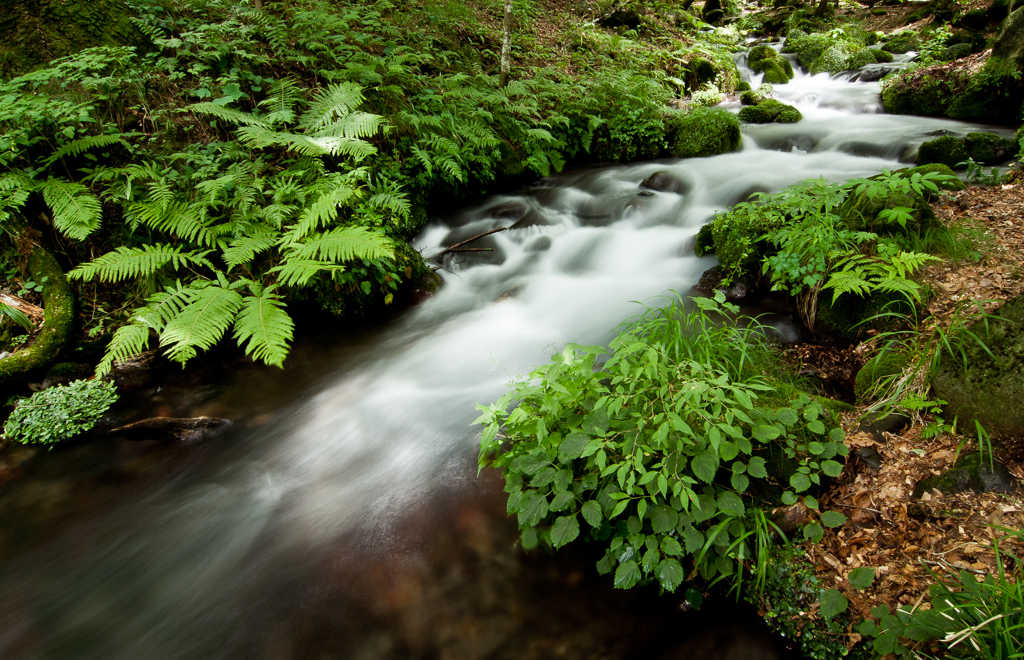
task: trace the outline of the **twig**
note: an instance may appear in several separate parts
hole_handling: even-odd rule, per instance
[[[493,251],[493,248],[453,248],[446,250],[451,253],[460,252],[478,252]]]
[[[831,506],[838,506],[846,508],[850,508],[862,510],[874,513],[881,515],[885,514],[881,511],[874,509],[852,505],[848,505],[833,502]]]
[[[921,559],[920,561],[927,565],[940,566],[954,573],[958,570],[963,570],[981,575],[987,575],[988,572],[968,567],[955,566],[944,560],[942,560],[935,562]]]
[[[435,256],[440,257],[447,253],[454,251],[464,245],[489,235],[507,230],[509,227],[502,227],[485,232],[473,237],[455,244],[447,248]]]

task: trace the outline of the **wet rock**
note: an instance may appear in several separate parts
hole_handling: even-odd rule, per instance
[[[940,61],[949,62],[966,57],[972,54],[972,48],[970,44],[965,43],[961,43],[946,48],[941,51],[937,58]]]
[[[987,165],[995,165],[1004,163],[1018,155],[1019,145],[1015,140],[1008,139],[992,133],[973,132],[966,135],[963,139],[963,145],[969,156],[977,162]]]
[[[671,173],[663,171],[658,171],[645,178],[639,185],[640,188],[654,191],[678,194],[684,194],[690,191],[690,183]]]
[[[133,441],[184,442],[188,443],[211,439],[226,431],[231,424],[230,420],[207,417],[183,418],[158,417],[144,420],[116,428],[110,431],[111,435]]]
[[[960,428],[973,428],[972,419],[980,422],[989,434],[1024,438],[1024,296],[1019,296],[996,309],[987,319],[981,319],[967,329],[985,343],[983,347],[965,335],[957,354],[951,355],[945,352],[932,382],[936,398],[949,402],[945,410],[947,418],[958,417]]]
[[[548,251],[552,244],[551,238],[547,236],[540,236],[526,246],[525,251],[529,253]]]
[[[865,66],[860,72],[856,79],[863,82],[871,82],[879,80],[889,73],[893,67],[878,64]]]
[[[998,58],[1016,65],[1019,69],[1024,67],[1024,6],[1014,10],[1004,22],[1002,31],[993,46],[992,58]]]
[[[855,454],[866,464],[875,469],[880,469],[882,462],[881,456],[876,448],[872,446],[873,447],[861,447],[856,450]]]
[[[735,303],[747,300],[756,291],[756,287],[750,281],[742,280],[725,285],[723,282],[724,272],[721,266],[716,266],[703,273],[698,283],[694,286],[695,290],[708,295],[713,295],[715,291],[721,291],[725,294],[727,301]]]
[[[525,202],[517,200],[504,203],[488,208],[485,212],[487,217],[514,222],[521,220],[530,213],[530,208]]]
[[[42,390],[61,385],[68,385],[71,381],[87,378],[92,375],[93,369],[90,365],[78,363],[59,363],[52,366],[45,375],[40,388]]]
[[[977,493],[996,492],[1008,493],[1013,491],[1015,486],[1013,476],[1003,464],[977,452],[973,452],[959,457],[953,468],[941,475],[920,481],[915,486],[913,494],[915,498],[919,498],[925,493],[935,489],[949,496],[970,490]]]
[[[873,413],[866,416],[861,422],[859,426],[859,431],[870,434],[876,440],[880,442],[885,442],[884,433],[897,433],[908,425],[911,420],[909,416],[898,412],[890,413]]]
[[[640,26],[641,20],[639,15],[636,11],[630,10],[617,10],[599,20],[601,26],[611,28],[624,27],[635,30]]]
[[[157,351],[149,351],[122,361],[115,361],[112,368],[111,377],[119,391],[126,392],[138,389],[147,385],[153,380],[153,370],[157,363]]]
[[[537,226],[549,226],[551,223],[544,215],[536,211],[531,211],[523,217],[511,225],[510,229],[513,230]]]

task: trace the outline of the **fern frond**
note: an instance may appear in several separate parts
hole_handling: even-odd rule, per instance
[[[169,265],[175,269],[189,263],[209,268],[213,267],[205,257],[208,252],[192,253],[181,253],[181,248],[161,244],[136,247],[122,246],[87,263],[79,266],[67,274],[69,278],[90,281],[96,277],[99,281],[116,283],[127,279],[148,276]]]
[[[146,324],[133,322],[118,328],[107,347],[103,357],[97,366],[95,372],[97,376],[103,377],[110,373],[115,361],[125,361],[144,352],[149,344],[150,329]]]
[[[149,297],[146,305],[133,313],[133,318],[159,332],[186,306],[190,303],[193,293],[193,289],[182,285],[180,281]]]
[[[233,324],[237,313],[242,304],[242,296],[234,289],[217,284],[212,284],[193,290],[190,302],[168,322],[160,336],[160,345],[168,348],[167,355],[169,359],[183,364],[196,355],[198,349],[207,350],[219,341],[227,329]]]
[[[100,135],[96,136],[91,136],[71,141],[58,149],[49,157],[43,162],[44,166],[48,167],[58,160],[68,156],[76,156],[90,149],[107,147],[116,144],[128,147],[128,143],[119,136],[111,135]]]
[[[270,129],[270,124],[263,118],[257,117],[252,114],[229,108],[210,102],[203,102],[190,105],[187,109],[198,114],[210,115],[218,119],[237,125]]]
[[[330,137],[361,138],[371,137],[377,134],[386,123],[383,117],[369,113],[359,112],[347,116],[317,129],[314,134],[318,136]]]
[[[394,246],[391,240],[379,233],[358,226],[338,227],[331,231],[316,236],[302,243],[292,244],[289,248],[288,260],[325,260],[331,262],[344,262],[356,259],[364,260],[373,259],[394,259]]]
[[[230,241],[229,247],[222,250],[223,259],[230,269],[241,264],[248,263],[257,255],[273,247],[277,240],[276,232],[268,232],[258,235],[245,237]]]
[[[376,153],[376,148],[363,140],[343,137],[312,137],[305,135],[275,131],[258,127],[243,127],[238,130],[240,142],[252,148],[263,148],[273,146],[279,146],[296,152],[304,156],[322,156],[326,155],[350,157],[357,161]]]
[[[74,240],[82,241],[99,227],[101,218],[101,204],[98,198],[82,184],[51,178],[41,186],[44,199],[53,214],[54,227]]]
[[[329,226],[337,218],[339,207],[351,201],[356,194],[356,190],[342,182],[336,182],[335,186],[321,195],[308,207],[301,214],[297,225],[290,230],[285,240],[289,242],[293,242],[301,240],[314,230]]]
[[[344,267],[325,261],[306,259],[289,259],[282,265],[272,268],[271,272],[276,273],[280,282],[289,287],[301,287],[306,285],[311,278],[323,271],[334,272],[344,272]]]
[[[271,286],[263,289],[255,295],[246,297],[235,321],[234,336],[240,345],[246,342],[245,350],[247,354],[272,366],[281,367],[289,351],[289,344],[293,338],[294,323],[291,318],[284,310],[279,296],[273,292],[275,287]]]
[[[267,98],[258,105],[266,110],[266,119],[269,124],[274,125],[281,123],[289,124],[295,121],[294,107],[302,97],[302,90],[296,82],[288,77],[276,82],[271,89]]]
[[[394,191],[382,191],[374,194],[366,199],[366,204],[370,207],[389,212],[402,217],[407,217],[411,211],[411,206],[406,193]]]
[[[863,297],[869,295],[874,288],[874,284],[861,276],[857,271],[849,270],[851,271],[841,271],[832,273],[828,281],[822,289],[833,289],[833,295],[832,304],[834,305],[838,298],[845,293],[851,293]]]
[[[136,203],[126,206],[126,217],[135,224],[142,223],[156,230],[168,233],[187,241],[194,242],[210,247],[215,246],[215,238],[209,227],[205,223],[205,215],[202,208],[196,205],[189,205],[174,203],[162,209],[159,203]]]
[[[311,105],[300,121],[299,126],[307,132],[314,132],[350,114],[364,101],[363,90],[361,86],[348,82],[329,85],[326,89],[318,90],[314,95]]]

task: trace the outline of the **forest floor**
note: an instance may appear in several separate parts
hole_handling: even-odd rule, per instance
[[[933,491],[916,500],[911,496],[918,481],[947,472],[962,453],[976,449],[976,442],[948,433],[935,438],[924,437],[925,420],[918,419],[899,433],[883,433],[883,442],[859,430],[859,421],[868,407],[862,406],[842,418],[852,456],[837,484],[820,500],[823,507],[844,512],[850,520],[842,528],[827,530],[822,544],[806,544],[805,551],[825,585],[837,588],[850,600],[853,621],[870,615],[871,608],[885,604],[892,610],[902,606],[920,607],[927,598],[929,584],[968,571],[980,579],[998,571],[997,544],[999,552],[1024,557],[1024,544],[998,528],[1024,528],[1024,496],[1019,487],[1012,493],[998,493],[946,495]],[[971,186],[967,190],[946,194],[932,205],[937,217],[951,227],[968,226],[981,235],[977,260],[944,261],[928,268],[925,278],[935,294],[928,306],[932,322],[947,327],[960,309],[977,301],[989,313],[1003,302],[1024,292],[1024,182],[1019,177],[1015,183],[992,186]],[[1024,480],[1024,443],[996,439],[993,453],[1019,482]],[[851,570],[865,566],[877,568],[874,585],[863,591],[853,590],[846,577]],[[857,449],[875,447],[882,461],[877,469],[854,455]],[[849,630],[849,647],[861,639],[857,631]],[[803,615],[812,620],[817,614],[811,610]],[[851,352],[864,351],[863,347],[851,347]]]

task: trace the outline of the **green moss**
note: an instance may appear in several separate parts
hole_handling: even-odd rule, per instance
[[[971,44],[961,43],[943,49],[939,54],[937,60],[949,62],[969,56],[972,52]]]
[[[925,197],[913,191],[906,193],[894,190],[886,195],[877,195],[873,198],[864,193],[850,195],[840,208],[839,214],[848,227],[855,230],[862,229],[884,235],[891,235],[895,233],[919,233],[930,227],[940,224]],[[883,210],[896,208],[897,207],[909,208],[911,218],[904,227],[879,217]]]
[[[852,57],[852,52],[848,45],[840,42],[825,49],[818,58],[816,58],[809,68],[810,73],[814,74],[827,72],[831,74],[835,74],[847,69],[851,68],[850,64]]]
[[[745,106],[752,105],[756,105],[762,102],[765,99],[762,95],[754,91],[745,91],[740,98],[741,104]]]
[[[965,136],[963,140],[964,147],[968,155],[977,162],[989,165],[993,165],[1003,163],[1017,155],[1019,147],[1016,141],[1002,137],[992,133],[985,133],[975,132]]]
[[[900,374],[910,364],[911,356],[905,352],[893,350],[883,350],[866,363],[856,375],[854,391],[858,401],[867,401],[875,385],[886,378]]]
[[[802,119],[801,113],[795,108],[773,99],[765,99],[756,104],[745,107],[739,112],[739,119],[745,122],[752,123],[794,123]]]
[[[894,35],[887,40],[883,46],[885,51],[895,54],[904,54],[912,50],[919,50],[921,46],[920,40],[917,34],[912,31],[905,31]]]
[[[923,143],[919,149],[916,162],[920,165],[939,163],[952,168],[967,160],[968,154],[962,139],[952,136],[943,136],[934,140]]]
[[[941,190],[954,191],[965,190],[967,187],[948,166],[939,163],[935,163],[895,171],[903,173],[907,176],[911,176],[915,174],[927,174],[932,173],[944,175],[951,178],[944,179],[936,182],[937,187]],[[938,198],[938,194],[931,191],[926,191],[924,195],[925,199],[930,202]]]
[[[696,236],[694,249],[696,256],[701,257],[715,253],[715,245],[712,230],[712,224],[710,223],[702,226]]]
[[[41,329],[31,345],[0,361],[0,388],[10,388],[20,379],[43,368],[55,359],[67,343],[74,319],[74,302],[73,293],[62,270],[51,253],[38,244],[33,250],[29,260],[29,271],[35,281],[44,282],[43,301],[45,316]]]
[[[770,84],[785,84],[789,82],[790,78],[786,76],[784,72],[778,66],[773,66],[765,71],[763,81]]]
[[[745,81],[741,81],[737,83],[735,90],[738,92],[742,92],[751,90],[751,86],[749,82]]]
[[[697,107],[685,113],[674,113],[668,122],[668,133],[667,138],[669,155],[680,158],[703,157],[726,153],[737,150],[741,141],[740,124],[736,116],[724,109]]]
[[[748,55],[748,64],[753,71],[765,74],[765,81],[774,84],[783,84],[788,83],[794,74],[791,64],[774,49],[768,46],[762,45],[752,49]]]
[[[927,72],[918,71],[910,74],[901,74],[883,87],[882,98],[884,109],[891,114],[904,114],[922,116],[945,116],[949,103],[951,83],[942,79],[929,76]]]

